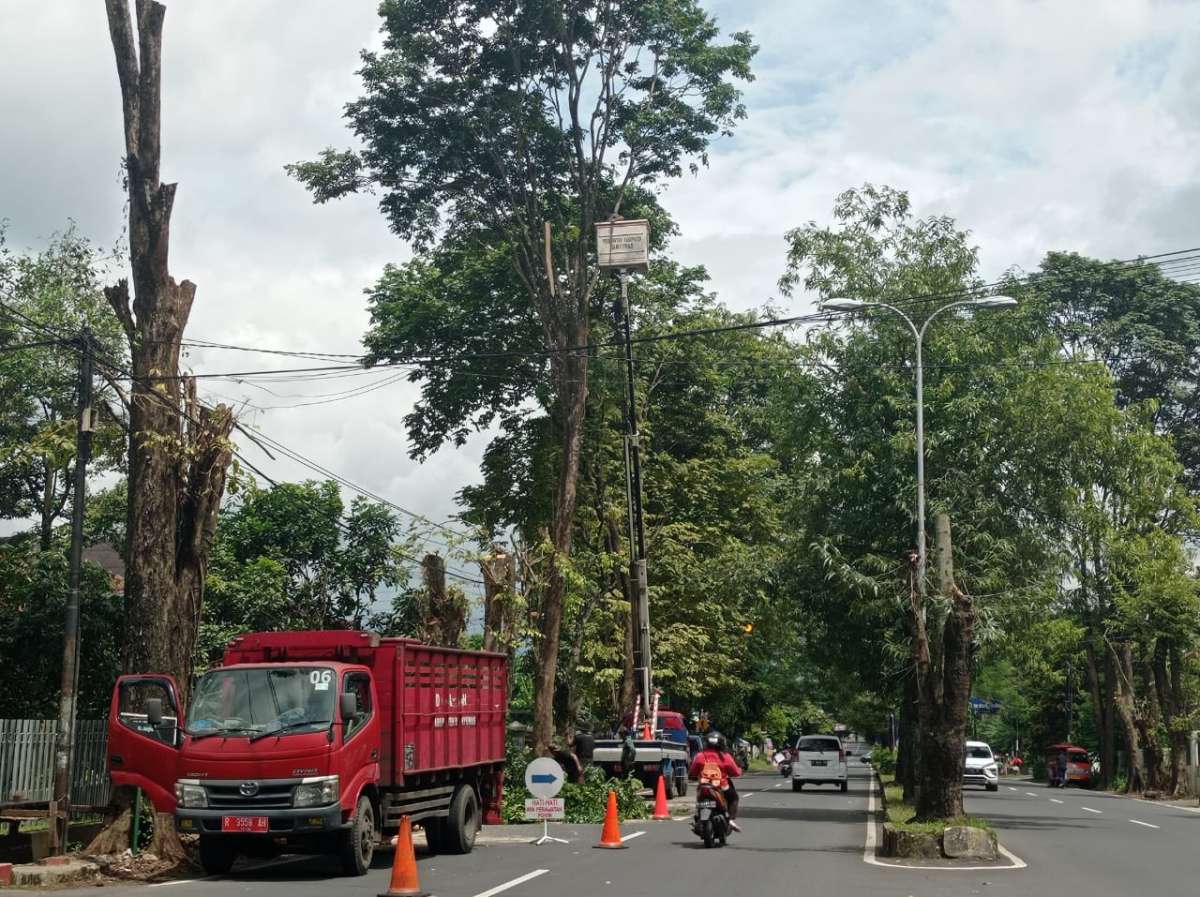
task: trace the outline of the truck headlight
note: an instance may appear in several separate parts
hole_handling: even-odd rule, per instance
[[[296,786],[293,792],[293,806],[297,808],[325,806],[337,802],[339,798],[339,775],[303,779],[300,784]]]
[[[182,808],[207,808],[207,790],[196,780],[178,780],[174,787],[177,805]]]
[[[985,767],[983,771],[985,776],[989,778],[998,778],[998,767],[996,764],[992,764]]]

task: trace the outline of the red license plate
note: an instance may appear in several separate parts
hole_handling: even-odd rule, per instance
[[[269,819],[265,816],[222,816],[222,831],[240,833],[269,833]]]

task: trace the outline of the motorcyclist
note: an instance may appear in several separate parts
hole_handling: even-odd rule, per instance
[[[723,737],[716,733],[711,733],[706,737],[704,749],[697,753],[691,764],[689,771],[689,778],[697,779],[705,767],[710,765],[720,769],[720,788],[727,804],[730,827],[735,831],[742,831],[736,822],[739,797],[731,779],[741,776],[742,770],[733,757],[726,749]]]

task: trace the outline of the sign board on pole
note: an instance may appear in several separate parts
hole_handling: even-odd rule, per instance
[[[562,767],[551,758],[543,757],[534,760],[528,764],[525,774],[525,784],[528,791],[534,798],[553,798],[557,796],[564,783],[564,773]]]
[[[629,271],[644,272],[648,271],[649,253],[649,221],[642,219],[634,220],[615,220],[595,222],[598,263],[601,269],[625,269]]]
[[[525,802],[525,818],[529,820],[560,820],[565,818],[565,798],[527,798]]]

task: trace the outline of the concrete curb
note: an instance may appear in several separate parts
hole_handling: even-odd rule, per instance
[[[69,861],[50,865],[30,864],[15,865],[11,869],[11,886],[51,886],[91,880],[99,876],[99,867],[95,864],[86,861],[70,860]]]

